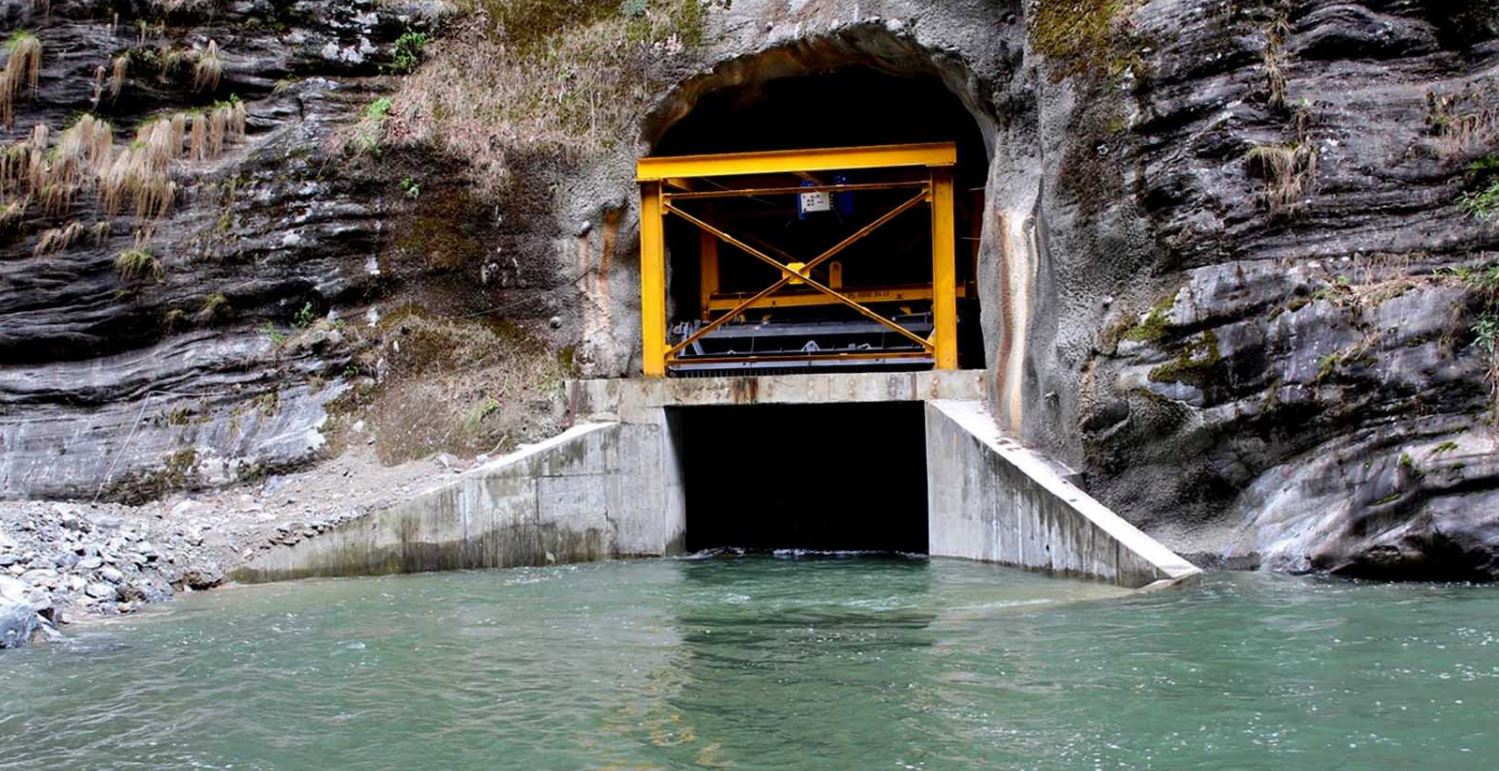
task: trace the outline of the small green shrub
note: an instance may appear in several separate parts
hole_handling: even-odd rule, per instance
[[[407,198],[414,199],[418,198],[421,192],[419,183],[410,177],[406,177],[401,181],[400,186]]]
[[[229,303],[227,296],[221,292],[216,292],[207,296],[199,311],[200,315],[209,318],[215,317],[227,311]]]
[[[1456,202],[1461,210],[1475,220],[1481,222],[1486,222],[1493,218],[1495,214],[1499,212],[1499,180],[1495,180],[1477,191],[1470,191],[1460,194]]]
[[[265,322],[260,329],[273,346],[279,347],[285,343],[288,338],[287,334],[279,329],[273,323]]]
[[[365,109],[360,120],[354,127],[352,134],[345,142],[345,151],[358,155],[380,155],[382,148],[386,123],[393,107],[393,101],[388,97],[381,97],[370,103]]]
[[[1332,352],[1319,357],[1318,362],[1318,368],[1316,380],[1321,381],[1332,375],[1342,359],[1342,354],[1339,352]]]
[[[501,406],[500,402],[492,397],[487,397],[472,409],[464,423],[466,429],[471,432],[477,432],[486,418],[499,410]]]
[[[317,314],[311,302],[307,302],[294,314],[293,321],[293,326],[299,329],[304,329],[310,326],[316,319]]]
[[[1472,330],[1475,336],[1475,343],[1486,352],[1491,354],[1495,353],[1496,342],[1499,338],[1499,316],[1490,309],[1486,309],[1473,323]]]
[[[390,70],[395,73],[402,74],[412,72],[420,64],[424,57],[424,50],[430,38],[426,33],[411,31],[406,31],[395,41]]]

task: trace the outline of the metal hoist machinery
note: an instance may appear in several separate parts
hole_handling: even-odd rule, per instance
[[[957,301],[972,291],[956,272],[954,193],[955,144],[943,143],[645,158],[640,160],[643,369],[647,377],[707,373],[789,371],[819,368],[958,368]],[[679,318],[668,321],[668,307],[676,307]]]

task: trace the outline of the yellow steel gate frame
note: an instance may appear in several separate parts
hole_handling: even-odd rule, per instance
[[[955,144],[925,144],[641,158],[637,178],[641,186],[641,300],[644,376],[663,377],[683,349],[791,283],[807,286],[922,346],[921,356],[931,356],[937,369],[957,369],[955,240],[953,170],[956,163]],[[789,259],[784,263],[696,216],[677,208],[673,201],[759,195],[894,189],[913,188],[917,194],[794,270]],[[840,291],[811,278],[810,271],[901,214],[927,202],[932,210],[932,276],[933,332],[926,340]],[[706,245],[724,241],[779,270],[781,279],[745,300],[673,347],[668,345],[664,219],[670,213],[700,228]],[[818,184],[789,187],[729,188],[705,191],[695,190],[694,179],[777,174],[805,175],[820,172],[907,168],[924,167],[930,171],[925,180],[856,184]]]

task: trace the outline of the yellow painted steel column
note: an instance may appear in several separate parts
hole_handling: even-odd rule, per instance
[[[934,168],[931,173],[932,187],[932,265],[935,368],[941,370],[958,369],[956,289],[954,204],[953,173],[951,168]]]
[[[643,374],[647,377],[664,377],[666,373],[667,331],[666,306],[666,274],[663,211],[660,182],[646,182],[641,184],[641,329],[643,345]]]
[[[711,319],[711,302],[713,295],[717,294],[720,288],[719,269],[719,241],[717,237],[705,231],[700,231],[700,314],[704,322]],[[706,213],[711,217],[713,213],[711,206]]]

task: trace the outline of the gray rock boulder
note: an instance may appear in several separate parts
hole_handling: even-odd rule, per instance
[[[33,601],[29,587],[22,581],[6,576],[0,576],[0,648],[19,647],[28,643],[41,627],[42,621],[38,614],[38,607]]]
[[[101,582],[88,584],[84,592],[91,598],[102,600],[112,600],[116,599],[117,593],[116,587],[110,584]]]

